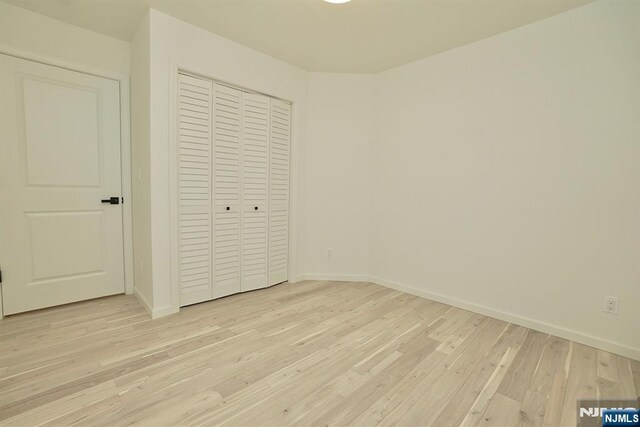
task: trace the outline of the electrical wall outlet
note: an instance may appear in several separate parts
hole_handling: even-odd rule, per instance
[[[611,314],[618,314],[618,297],[606,296],[605,298],[604,307],[604,311]]]
[[[326,255],[327,259],[331,259],[333,254],[333,249],[331,248],[327,248],[327,250]]]

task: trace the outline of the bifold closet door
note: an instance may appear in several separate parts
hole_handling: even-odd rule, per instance
[[[236,293],[241,291],[241,246],[242,229],[241,166],[242,153],[241,149],[242,117],[242,92],[222,85],[214,84],[214,137],[212,143],[214,148],[213,201],[212,211],[214,212],[213,253],[214,268],[213,299]]]
[[[180,305],[187,305],[241,292],[262,288],[287,280],[289,197],[289,177],[291,104],[262,95],[249,93],[205,80],[181,74],[179,78],[178,113],[178,160]]]
[[[262,95],[242,93],[242,161],[241,165],[243,210],[242,226],[241,291],[247,291],[267,287],[268,283],[267,265],[268,253],[268,190],[270,98]]]
[[[211,220],[211,102],[213,86],[211,82],[180,74],[179,79],[178,110],[178,167],[179,255],[180,305],[186,305],[212,299],[212,297]]]
[[[289,200],[290,158],[291,124],[291,104],[274,98],[271,102],[270,123],[270,171],[269,246],[269,254],[268,261],[269,271],[268,284],[272,285],[286,281],[288,277]]]

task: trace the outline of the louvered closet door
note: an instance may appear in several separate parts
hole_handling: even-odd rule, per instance
[[[216,298],[240,292],[241,288],[241,273],[240,268],[241,246],[241,226],[242,216],[241,207],[241,126],[242,92],[222,85],[215,85],[214,100],[214,180],[213,185],[214,201],[213,205],[214,219],[214,274],[213,297]]]
[[[267,268],[268,210],[268,178],[270,98],[262,95],[243,93],[243,118],[242,131],[243,139],[242,162],[243,225],[242,230],[242,291],[247,291],[268,286]]]
[[[271,103],[270,126],[270,181],[269,252],[268,260],[269,270],[268,282],[270,286],[287,280],[288,274],[289,189],[291,124],[291,104],[283,101],[272,99]]]
[[[211,202],[211,106],[212,82],[180,74],[179,81],[178,130],[179,212],[180,305],[186,305],[212,299],[211,218],[210,210]]]

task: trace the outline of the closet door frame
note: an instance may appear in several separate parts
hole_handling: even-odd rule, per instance
[[[178,312],[180,308],[180,293],[179,232],[178,191],[179,182],[178,177],[178,131],[177,120],[178,116],[179,74],[183,73],[198,78],[209,80],[214,84],[220,84],[248,92],[267,96],[287,102],[291,104],[290,156],[289,163],[290,170],[289,187],[289,218],[288,283],[295,283],[301,281],[296,266],[298,212],[296,207],[298,199],[298,169],[299,159],[297,119],[300,115],[299,104],[278,95],[261,93],[243,85],[218,78],[192,65],[180,63],[172,59],[170,66],[171,71],[169,99],[170,103],[169,120],[170,143],[169,152],[169,190],[170,242],[171,260],[170,264],[171,276],[171,306],[154,317],[160,317],[166,314]]]

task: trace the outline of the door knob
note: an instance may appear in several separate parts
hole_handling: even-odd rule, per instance
[[[106,204],[116,205],[120,204],[120,197],[109,197],[111,198],[101,200],[101,203]]]
[[[230,209],[230,207],[227,206],[226,209],[228,212]]]
[[[255,206],[254,210],[258,210],[258,206]]]

